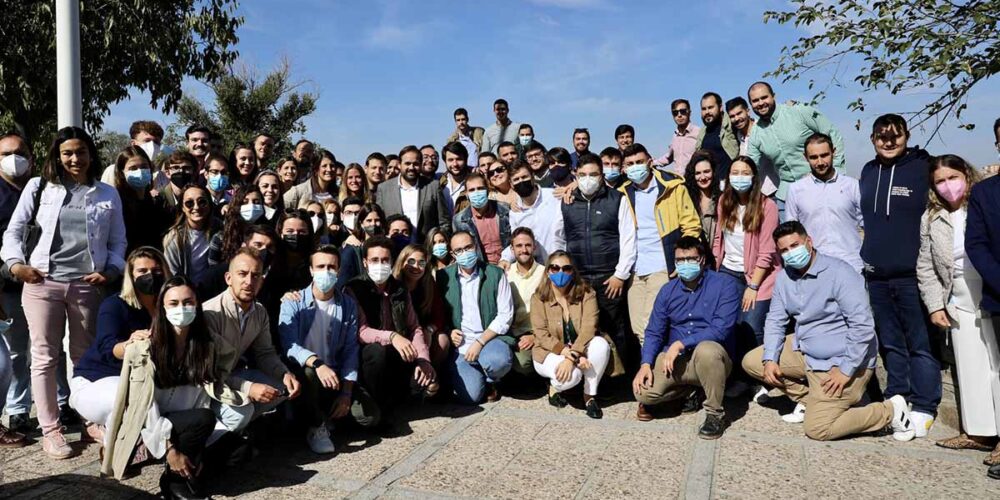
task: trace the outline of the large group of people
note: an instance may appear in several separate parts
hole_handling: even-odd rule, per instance
[[[778,102],[771,85],[759,81],[731,100],[709,91],[700,100],[702,127],[692,124],[690,102],[678,98],[669,106],[677,131],[655,159],[628,123],[616,127],[613,145],[595,153],[586,127],[572,130],[571,149],[542,146],[530,124],[513,122],[505,99],[494,102],[495,124],[472,127],[467,109],[454,111],[455,130],[443,147],[410,145],[348,165],[302,138],[285,158],[274,157],[276,139],[266,133],[222,152],[223,137],[198,124],[186,130],[186,147],[164,152],[161,125],[137,120],[130,129],[131,143],[114,158],[100,158],[93,137],[77,126],[58,129],[46,158],[36,161],[29,143],[15,132],[0,136],[1,330],[0,399],[9,423],[0,427],[0,446],[22,446],[36,425],[27,417],[34,402],[43,451],[55,460],[73,456],[65,427],[82,425],[82,438],[102,446],[102,473],[121,478],[128,467],[156,458],[166,461],[160,484],[166,498],[204,496],[211,473],[252,458],[252,432],[282,420],[318,455],[336,452],[330,429],[354,425],[378,434],[397,431],[407,407],[428,400],[474,405],[547,388],[547,403],[560,408],[576,402],[589,418],[601,419],[607,395],[636,399],[636,420],[652,421],[671,400],[685,412],[706,410],[699,437],[716,440],[728,428],[727,401],[744,396],[759,404],[784,393],[795,409],[779,417],[816,441],[883,432],[902,442],[927,436],[941,400],[941,360],[953,364],[960,395],[961,434],[937,443],[948,448],[987,450],[991,476],[1000,476],[1000,355],[993,321],[1000,312],[1000,221],[1000,182],[952,153],[935,156],[911,145],[906,120],[895,114],[880,116],[870,127],[874,155],[852,179],[842,138],[832,123],[813,107]],[[889,381],[883,390],[874,375],[880,355]],[[1000,119],[994,126],[1000,151]]]

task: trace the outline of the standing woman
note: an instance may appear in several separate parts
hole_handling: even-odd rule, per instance
[[[428,250],[431,256],[431,265],[433,270],[440,270],[452,264],[454,260],[450,250],[450,235],[436,226],[428,232],[427,242]],[[436,276],[436,272],[431,274]]]
[[[340,186],[338,198],[343,203],[345,199],[352,197],[356,197],[368,202],[370,199],[365,172],[362,166],[356,163],[351,163],[344,171]]]
[[[366,203],[361,205],[356,217],[356,221],[350,235],[345,241],[341,249],[341,270],[338,276],[338,286],[343,286],[350,280],[359,275],[364,271],[362,260],[361,248],[365,240],[370,237],[384,235],[386,231],[384,211],[377,204]],[[344,203],[346,217],[349,209],[354,208],[353,202],[358,199],[349,199]]]
[[[537,374],[550,379],[549,404],[563,408],[567,403],[561,393],[574,387],[584,380],[583,398],[587,416],[596,419],[602,418],[603,413],[595,398],[599,384],[611,357],[610,343],[597,332],[598,320],[598,303],[595,291],[576,273],[569,254],[562,250],[551,253],[546,265],[548,280],[544,280],[532,297],[530,316],[535,343],[532,349],[533,365]]]
[[[776,204],[761,193],[761,180],[755,163],[749,157],[739,156],[732,162],[726,187],[721,196],[718,205],[718,216],[712,249],[718,271],[733,277],[743,289],[741,311],[736,330],[738,356],[762,344],[764,322],[770,303],[780,263],[772,235],[778,224],[778,210]]]
[[[123,217],[126,230],[127,244],[127,254],[136,248],[145,246],[160,247],[163,236],[172,221],[171,212],[167,207],[162,196],[152,194],[152,166],[143,149],[137,146],[128,146],[118,156],[115,166],[115,183],[123,208]]]
[[[258,174],[257,156],[253,148],[245,144],[237,143],[234,147],[230,154],[228,163],[230,167],[229,174],[229,179],[234,190],[244,186],[254,184],[255,179]]]
[[[692,199],[701,221],[703,231],[701,236],[707,248],[709,242],[714,239],[715,229],[717,222],[717,204],[721,193],[720,182],[714,177],[717,169],[717,164],[713,154],[704,150],[699,150],[694,153],[685,170],[684,178],[686,188]],[[714,269],[714,261],[708,264]]]
[[[255,183],[263,196],[264,214],[258,223],[268,225],[272,227],[276,227],[279,216],[284,212],[282,182],[278,173],[273,170],[263,170],[256,176]]]
[[[336,159],[330,151],[322,150],[319,164],[313,168],[313,174],[305,181],[295,186],[284,194],[284,203],[287,208],[305,208],[310,202],[323,202],[329,199],[336,199],[339,195],[336,173]]]
[[[231,208],[226,214],[222,231],[216,233],[211,237],[208,258],[208,266],[213,266],[231,259],[242,245],[246,229],[257,222],[264,214],[263,196],[253,183],[238,189],[232,197]]]
[[[981,315],[979,306],[982,296],[983,280],[965,254],[965,235],[968,195],[979,178],[977,171],[963,159],[954,155],[942,155],[931,160],[931,188],[927,210],[921,219],[921,245],[917,265],[917,277],[922,298],[930,314],[931,323],[949,332],[955,359],[962,431],[958,436],[938,442],[939,446],[954,449],[992,450],[997,441],[1000,419],[1000,356],[992,318],[988,315]],[[1000,464],[1000,447],[987,459],[988,465]]]
[[[442,373],[451,345],[449,333],[445,329],[446,320],[443,301],[436,287],[434,277],[436,273],[426,272],[432,260],[424,246],[412,244],[403,248],[398,257],[393,268],[393,277],[403,285],[410,294],[410,298],[418,318],[421,327],[427,335],[430,346],[431,364],[437,372]],[[427,391],[429,397],[437,392],[437,382],[432,382]]]
[[[277,172],[281,181],[282,189],[283,193],[292,189],[296,183],[298,175],[298,169],[296,160],[291,157],[285,157],[280,160],[277,165]]]
[[[215,233],[221,229],[221,224],[211,214],[209,193],[206,188],[195,185],[189,185],[184,188],[180,197],[181,203],[181,210],[175,223],[163,239],[163,248],[171,273],[175,275],[184,275],[198,283],[208,269],[208,255],[211,240]]]
[[[122,275],[125,265],[126,239],[121,200],[114,188],[97,180],[101,170],[97,149],[91,137],[79,127],[66,127],[57,132],[41,177],[29,180],[8,225],[0,254],[14,276],[24,283],[22,301],[31,339],[31,388],[43,434],[42,448],[51,458],[64,459],[72,455],[72,448],[67,444],[60,425],[56,391],[56,370],[65,331],[69,330],[69,351],[72,362],[77,363],[94,339],[95,325],[104,285]],[[22,244],[27,241],[29,253],[25,256]],[[33,233],[38,236],[34,244],[30,245]]]

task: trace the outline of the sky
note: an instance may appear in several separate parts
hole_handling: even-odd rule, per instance
[[[245,0],[238,11],[245,17],[237,47],[242,62],[265,73],[285,57],[291,62],[293,79],[319,95],[317,110],[303,121],[308,129],[304,136],[331,150],[342,162],[361,161],[372,151],[396,152],[407,144],[442,144],[454,130],[453,112],[458,106],[468,109],[472,124],[486,128],[495,121],[491,103],[500,96],[509,102],[511,119],[533,124],[537,139],[549,147],[570,147],[573,128],[586,127],[592,132],[592,151],[614,144],[613,129],[622,122],[635,125],[637,138],[656,157],[666,150],[675,126],[668,111],[671,100],[684,97],[694,104],[693,120],[700,125],[699,99],[706,91],[717,91],[725,99],[746,94],[747,86],[778,65],[781,49],[808,33],[793,27],[762,23],[764,10],[788,7],[784,0],[647,1],[643,0],[521,0],[463,1],[437,0]],[[843,133],[849,172],[855,175],[874,154],[869,138],[871,120],[883,113],[913,110],[921,103],[922,95],[861,94],[858,87],[832,88],[819,107]],[[991,126],[1000,113],[1000,82],[997,77],[982,83],[972,92],[964,119],[977,125],[973,132],[958,129],[955,121],[944,124],[940,138],[927,145],[929,131],[914,130],[912,142],[927,147],[932,154],[955,153],[980,166],[998,161]],[[176,120],[149,107],[148,96],[134,91],[130,99],[114,106],[104,129],[125,132],[134,119],[155,119],[166,125]],[[777,100],[808,101],[814,93],[804,81],[774,82]],[[205,84],[189,79],[183,89],[205,101],[210,93]],[[869,105],[865,112],[850,112],[845,106],[860,94]],[[817,83],[825,86],[829,75],[816,74]]]

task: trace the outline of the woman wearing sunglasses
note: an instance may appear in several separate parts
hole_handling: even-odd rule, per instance
[[[532,298],[530,313],[535,343],[532,350],[533,364],[537,374],[550,379],[549,404],[563,408],[567,403],[561,393],[574,387],[584,381],[583,398],[587,416],[596,419],[602,418],[603,413],[595,398],[600,381],[611,357],[610,343],[597,332],[598,316],[598,305],[596,293],[577,273],[569,255],[562,251],[555,251],[549,258],[546,265],[548,279],[543,281]]]
[[[496,161],[491,164],[486,170],[483,175],[488,179],[491,187],[490,194],[490,198],[507,204],[513,207],[518,197],[517,193],[512,189],[512,185],[510,181],[510,173],[508,168],[500,162]]]
[[[435,284],[433,272],[428,272],[428,268],[431,264],[430,256],[423,245],[412,244],[403,248],[396,261],[393,270],[393,275],[408,291],[422,329],[426,332],[430,345],[431,362],[436,371],[441,372],[451,345],[449,334],[444,328],[445,320],[443,302]],[[438,386],[435,381],[427,389],[427,395],[432,396],[437,393]]]
[[[209,192],[205,187],[189,185],[184,188],[180,197],[181,203],[181,210],[175,223],[163,239],[163,248],[171,273],[175,275],[184,275],[197,283],[209,267],[208,257],[211,240],[215,233],[221,230],[221,223],[211,215],[212,211]]]

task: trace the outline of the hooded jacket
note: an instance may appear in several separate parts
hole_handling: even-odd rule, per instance
[[[921,219],[927,206],[929,183],[929,155],[924,149],[910,148],[893,165],[884,165],[877,159],[870,161],[863,167],[860,179],[861,209],[864,220],[865,235],[861,251],[866,276],[870,279],[910,278],[916,276],[916,265],[921,243],[920,238]]]
[[[682,179],[674,174],[652,169],[651,174],[654,178],[650,181],[657,186],[658,194],[654,215],[656,219],[658,233],[660,237],[669,274],[674,275],[674,248],[679,237],[687,235],[697,237],[701,235],[701,221]],[[639,220],[635,213],[635,197],[636,185],[630,181],[626,181],[618,190],[624,194],[633,216],[633,221]]]

